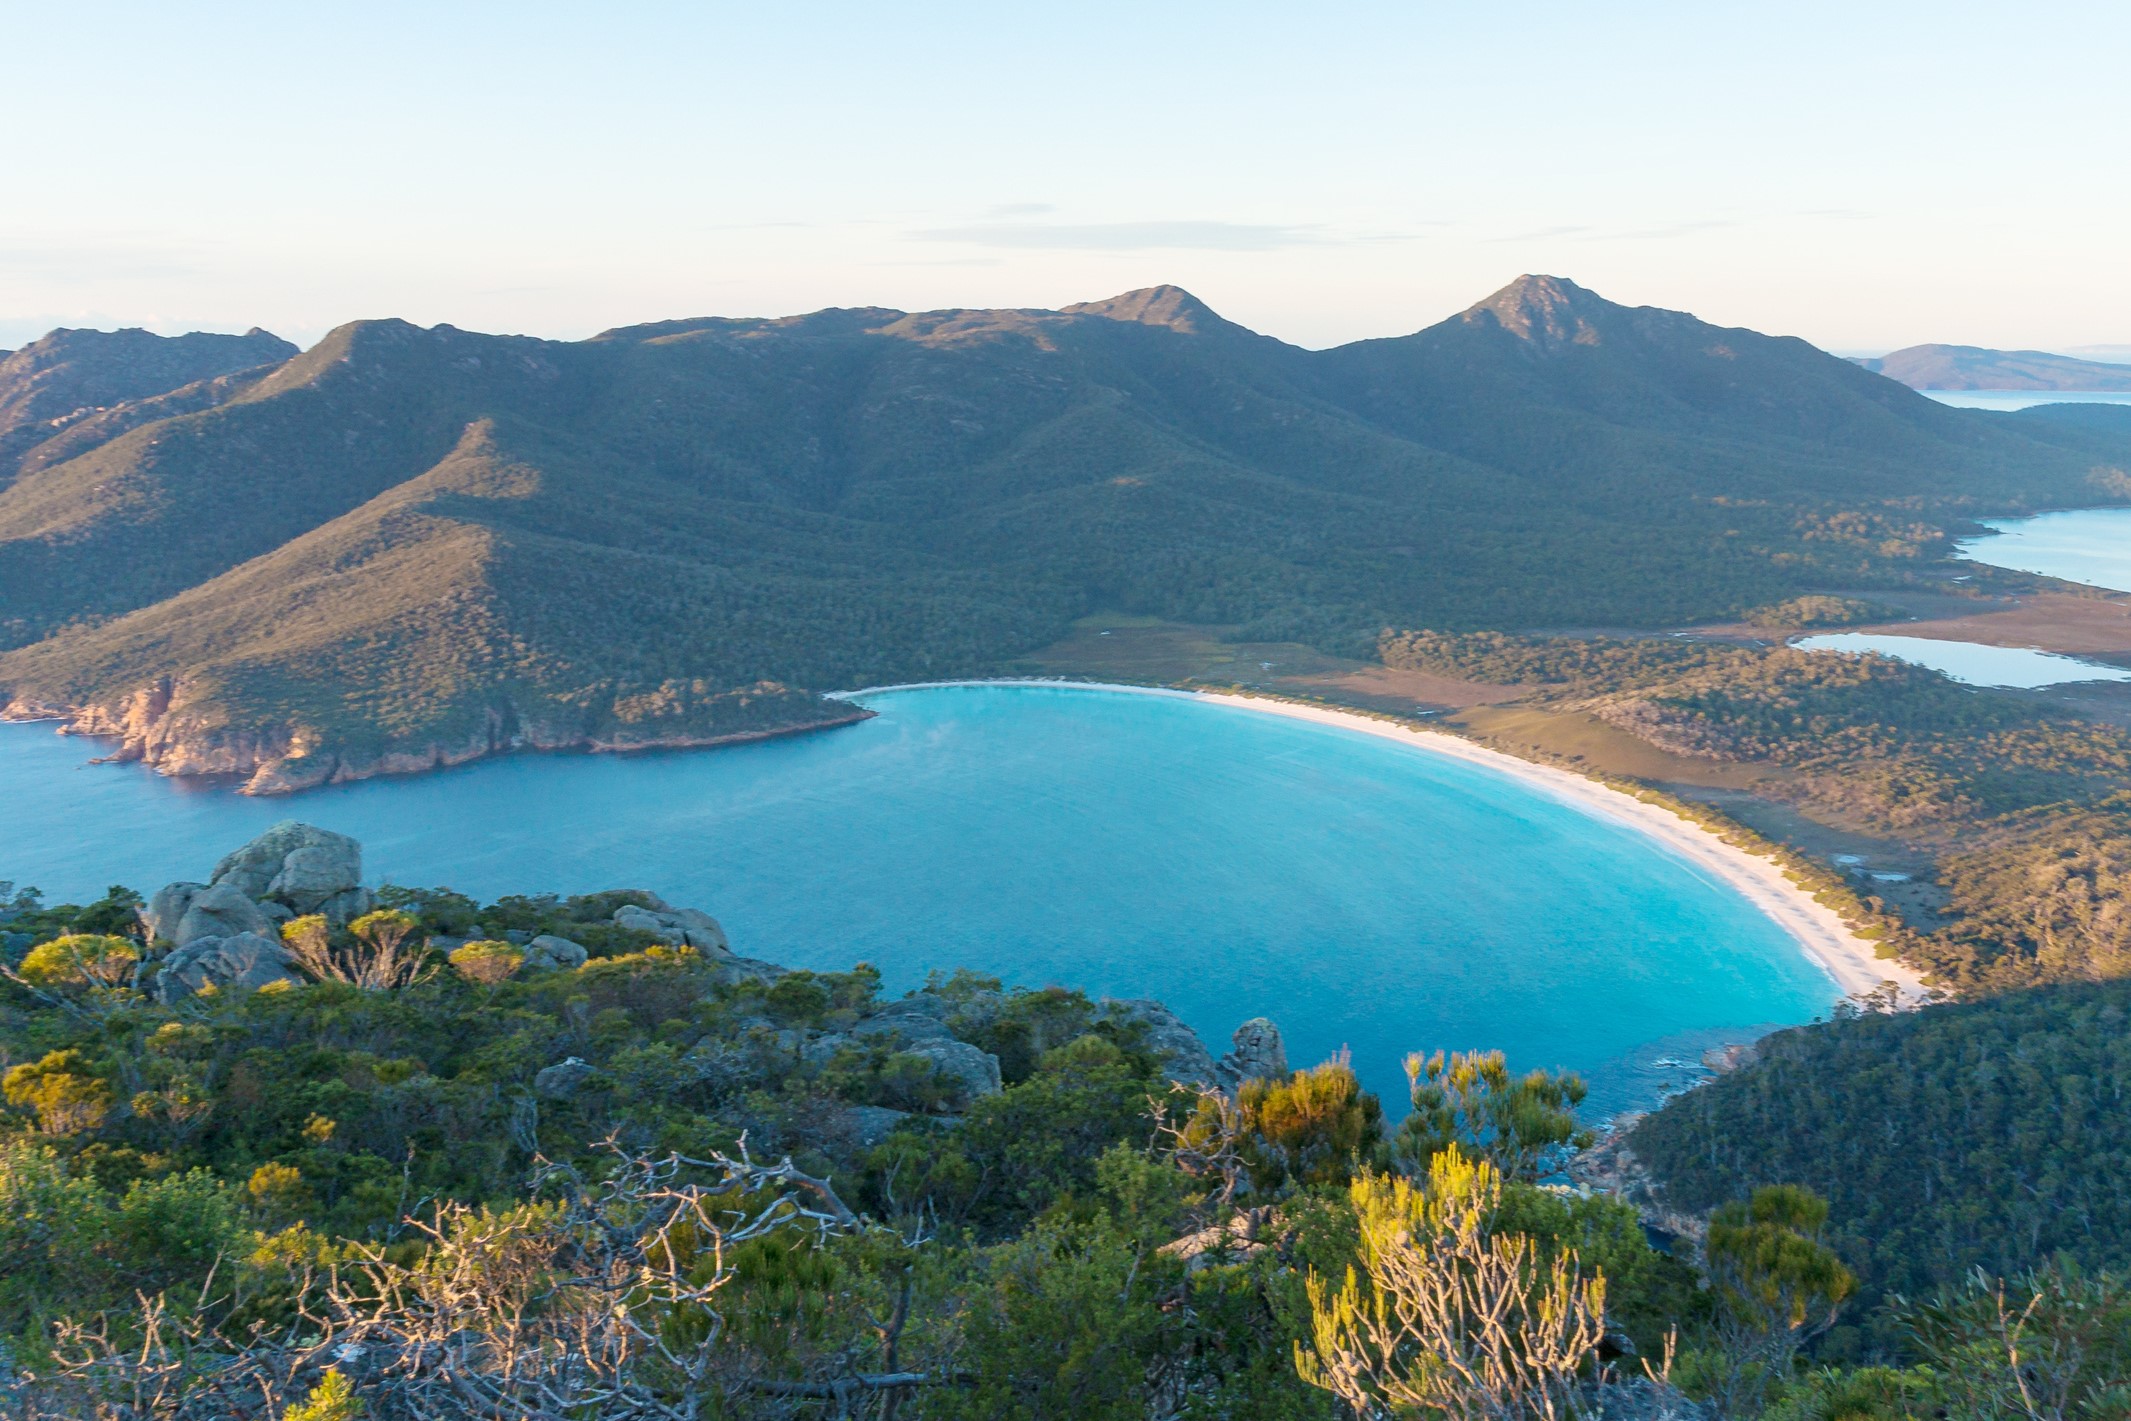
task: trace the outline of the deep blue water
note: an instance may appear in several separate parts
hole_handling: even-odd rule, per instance
[[[1407,1050],[1501,1046],[1516,1067],[1573,1066],[1591,1076],[1595,1115],[1645,1103],[1694,1072],[1665,1062],[1821,1013],[1840,993],[1787,936],[1726,886],[1645,838],[1494,772],[1366,735],[1190,700],[1076,687],[910,689],[865,697],[881,715],[851,728],[704,752],[501,758],[419,778],[354,784],[275,801],[178,786],[133,766],[82,766],[97,747],[35,725],[0,726],[0,874],[76,901],[118,881],[149,891],[170,879],[203,877],[218,856],[280,818],[297,817],[359,837],[372,879],[452,886],[478,896],[641,886],[720,917],[742,954],[825,970],[871,960],[901,989],[935,968],[967,966],[1023,983],[1166,1000],[1220,1052],[1242,1018],[1272,1016],[1299,1065],[1348,1047],[1367,1084],[1399,1103]]]

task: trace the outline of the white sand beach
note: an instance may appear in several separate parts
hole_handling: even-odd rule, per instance
[[[1877,957],[1874,943],[1855,934],[1840,917],[1790,880],[1778,862],[1726,841],[1705,827],[1668,809],[1572,771],[1528,761],[1452,735],[1362,713],[1265,696],[1228,692],[1192,692],[1153,687],[1029,678],[928,683],[843,693],[849,699],[877,691],[958,685],[1019,685],[1085,688],[1192,699],[1341,728],[1402,743],[1424,752],[1448,756],[1501,773],[1592,814],[1633,829],[1727,883],[1794,938],[1845,994],[1873,991],[1889,980],[1898,984],[1903,1001],[1917,1002],[1926,992],[1918,973],[1896,961]]]

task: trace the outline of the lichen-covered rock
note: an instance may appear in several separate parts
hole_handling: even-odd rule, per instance
[[[793,969],[761,960],[737,957],[719,957],[713,953],[712,958],[715,969],[715,980],[722,985],[735,985],[749,980],[771,986],[781,978],[792,974]]]
[[[277,898],[299,913],[320,912],[329,901],[361,886],[361,847],[355,839],[295,821],[283,821],[218,862],[210,880],[215,885],[229,884],[251,899]]]
[[[245,934],[252,934],[272,939],[277,936],[275,925],[248,897],[231,884],[217,883],[200,890],[191,896],[170,937],[180,948],[206,938],[222,938]]]
[[[1261,1017],[1246,1021],[1238,1027],[1232,1038],[1232,1050],[1217,1063],[1216,1072],[1222,1084],[1232,1090],[1251,1079],[1285,1079],[1290,1073],[1281,1036],[1276,1026],[1268,1019]]]
[[[1158,1252],[1182,1260],[1187,1274],[1249,1260],[1270,1249],[1278,1249],[1284,1256],[1293,1246],[1297,1232],[1288,1226],[1276,1206],[1263,1206],[1239,1211],[1224,1221],[1162,1245]]]
[[[883,1142],[898,1124],[913,1117],[913,1113],[881,1106],[856,1105],[845,1107],[828,1121],[826,1133],[838,1138],[848,1148],[870,1148]]]
[[[999,1093],[1003,1087],[998,1058],[975,1046],[950,1038],[908,1041],[897,1049],[926,1059],[939,1074],[955,1082],[964,1100],[969,1101]]]
[[[554,935],[543,934],[532,938],[525,946],[525,956],[521,970],[526,973],[573,970],[584,965],[588,957],[587,949],[574,941]]]
[[[1100,1005],[1105,1018],[1123,1023],[1137,1023],[1145,1028],[1145,1043],[1161,1058],[1166,1078],[1179,1084],[1212,1086],[1220,1083],[1215,1060],[1201,1038],[1163,1003],[1149,999],[1105,999]]]
[[[211,985],[220,990],[253,991],[279,981],[295,984],[300,980],[292,968],[290,955],[280,942],[257,933],[242,932],[227,936],[198,938],[179,947],[162,960],[153,985],[157,999],[170,1005]]]
[[[613,920],[617,925],[626,929],[660,935],[662,940],[668,940],[664,935],[673,932],[673,926],[660,914],[636,904],[625,904],[613,913]]]
[[[618,926],[648,933],[661,942],[677,946],[685,945],[711,956],[730,955],[729,941],[721,925],[709,915],[693,909],[676,909],[662,905],[655,909],[628,903],[615,911],[612,919]]]
[[[895,1003],[851,1027],[851,1034],[856,1037],[887,1040],[893,1043],[953,1039],[950,1031],[939,1018],[920,1011],[908,1009],[901,1003]]]
[[[175,882],[167,885],[152,895],[140,914],[152,940],[175,942],[179,925],[195,897],[205,890],[208,885],[192,882]]]
[[[335,923],[345,923],[367,914],[374,905],[374,898],[368,889],[359,886],[337,893],[320,904],[316,911]],[[271,900],[262,903],[262,909],[271,913],[273,909]]]
[[[536,1095],[547,1099],[568,1099],[575,1096],[597,1071],[582,1059],[574,1056],[540,1070],[534,1077],[533,1088]]]
[[[361,853],[357,841],[338,834],[290,850],[262,896],[283,902],[298,914],[312,913],[338,895],[361,887]]]
[[[680,924],[689,945],[705,952],[720,953],[730,951],[729,940],[721,924],[708,914],[694,909],[682,908],[673,910],[671,916]]]

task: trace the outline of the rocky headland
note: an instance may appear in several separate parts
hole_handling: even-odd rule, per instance
[[[299,723],[234,725],[220,707],[199,707],[182,681],[164,677],[115,701],[67,705],[20,699],[0,705],[0,720],[58,722],[58,733],[116,741],[96,762],[141,763],[166,776],[235,780],[242,794],[270,796],[384,776],[419,774],[501,754],[532,752],[616,753],[705,747],[771,738],[858,723],[876,713],[850,702],[772,687],[758,688],[749,720],[767,722],[740,728],[684,717],[653,717],[631,723],[608,718],[593,726],[561,715],[523,712],[510,703],[489,707],[460,734],[430,736],[411,743],[362,745]]]

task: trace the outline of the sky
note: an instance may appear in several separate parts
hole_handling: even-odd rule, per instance
[[[1567,276],[1619,302],[1673,307],[1859,354],[1928,341],[2045,349],[2131,344],[2130,4],[1590,3],[986,4],[456,3],[0,3],[0,76],[10,135],[0,150],[0,348],[60,325],[235,330],[258,324],[305,344],[345,320],[383,316],[565,338],[657,318],[795,313],[830,306],[1054,306],[1172,281],[1251,328],[1312,347],[1412,331],[1468,306],[1525,271]]]

